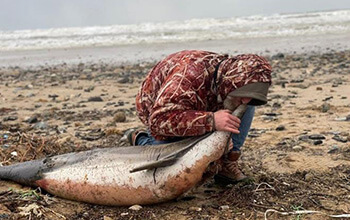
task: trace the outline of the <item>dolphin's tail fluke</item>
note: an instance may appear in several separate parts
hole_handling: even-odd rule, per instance
[[[30,185],[35,186],[35,181],[41,178],[41,170],[43,166],[43,160],[37,160],[33,161],[30,161],[16,164],[8,166],[4,166],[0,167],[0,180],[9,180],[25,185]]]

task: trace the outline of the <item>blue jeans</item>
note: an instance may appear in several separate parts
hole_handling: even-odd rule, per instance
[[[241,147],[242,147],[250,129],[252,121],[254,116],[255,108],[254,106],[248,106],[248,107],[241,120],[241,123],[239,129],[240,133],[238,134],[234,134],[232,135],[233,147],[232,151],[239,151]],[[186,137],[175,137],[175,138],[171,140],[161,141],[155,140],[153,136],[151,136],[149,132],[148,135],[143,135],[137,138],[136,143],[136,145],[142,145],[140,146],[147,145],[154,145],[170,143],[174,142],[179,141],[185,138]]]

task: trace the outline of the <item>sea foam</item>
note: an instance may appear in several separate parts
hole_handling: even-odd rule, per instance
[[[196,19],[159,23],[146,23],[126,25],[99,26],[89,27],[78,27],[62,28],[30,30],[6,31],[0,31],[0,51],[27,50],[83,47],[109,46],[137,44],[152,44],[157,43],[180,42],[234,39],[271,37],[306,36],[328,34],[339,34],[350,33],[350,10],[340,10],[338,11],[316,12],[293,14],[278,14],[266,16],[261,15],[215,19]]]

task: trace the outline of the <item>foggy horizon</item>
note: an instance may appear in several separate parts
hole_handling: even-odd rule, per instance
[[[30,29],[44,29],[70,27],[104,26],[115,25],[134,24],[152,22],[183,21],[182,20],[210,18],[225,18],[257,15],[288,14],[309,12],[324,11],[343,10],[350,9],[350,2],[347,0],[335,0],[331,1],[323,0],[318,1],[312,0],[299,0],[286,2],[278,0],[252,0],[248,2],[243,0],[219,0],[215,2],[203,0],[194,0],[190,2],[181,1],[159,0],[150,0],[146,1],[138,0],[121,0],[117,1],[107,0],[102,0],[98,2],[93,0],[77,0],[73,2],[66,0],[57,1],[47,0],[34,0],[30,1],[22,0],[3,0],[0,4],[2,9],[0,13],[0,30],[6,31]]]

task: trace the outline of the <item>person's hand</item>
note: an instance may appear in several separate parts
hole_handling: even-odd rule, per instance
[[[240,133],[238,129],[240,125],[241,122],[239,118],[231,114],[232,112],[228,110],[220,110],[214,113],[215,129],[218,131],[227,131],[233,133],[238,134]]]

